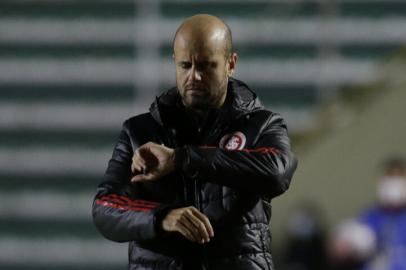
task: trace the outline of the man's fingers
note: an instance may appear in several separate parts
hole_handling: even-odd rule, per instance
[[[189,220],[183,217],[178,220],[178,224],[181,224],[181,226],[187,229],[189,233],[193,236],[194,242],[202,243],[202,238],[199,231],[193,224],[189,222]]]
[[[161,145],[155,143],[149,142],[135,150],[132,159],[131,171],[134,173],[140,173],[147,176],[138,176],[133,178],[132,181],[138,181],[155,180],[169,173],[174,170],[173,162],[171,158],[173,155],[174,150]],[[153,173],[150,175],[148,174]]]
[[[131,178],[131,182],[133,183],[141,181],[144,181],[143,176],[142,174],[138,174]]]
[[[184,215],[188,222],[193,226],[195,231],[198,233],[199,237],[199,241],[209,242],[210,240],[209,232],[207,230],[205,225],[198,217],[193,214],[191,210],[186,210]]]
[[[158,177],[154,174],[150,173],[146,174],[138,174],[133,177],[132,176],[131,182],[148,181],[154,180]]]
[[[134,154],[132,159],[132,163],[138,164],[139,166],[144,167],[146,166],[146,162],[144,158],[143,158],[139,155],[139,151],[137,149]]]
[[[137,160],[134,160],[131,166],[131,171],[134,173],[138,172],[142,172],[143,171],[143,167],[141,163]]]
[[[144,158],[141,154],[141,153],[140,149],[137,149],[134,153],[133,157],[133,161],[135,160],[139,160],[140,163],[145,164],[146,162]]]
[[[194,216],[198,217],[198,218],[204,225],[210,237],[214,237],[214,231],[209,220],[206,215],[205,215],[195,208],[193,207],[192,206],[191,210]]]
[[[178,221],[176,227],[177,231],[183,235],[186,238],[190,241],[194,242],[198,242],[198,241],[194,234],[182,223]]]
[[[177,231],[190,240],[202,244],[206,243],[210,241],[210,236],[214,236],[213,230],[209,221],[207,217],[203,213],[191,206],[187,207],[175,209],[169,212],[162,222],[161,227],[166,231]],[[141,176],[138,177],[141,178]]]
[[[146,167],[146,163],[145,159],[141,157],[139,149],[137,149],[134,153],[132,160],[131,171],[134,173],[140,173],[145,174],[147,169]]]

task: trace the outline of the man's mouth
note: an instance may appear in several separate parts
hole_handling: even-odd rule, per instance
[[[190,91],[204,91],[204,88],[203,87],[195,86],[190,86],[185,88],[187,89],[185,90]]]
[[[192,89],[188,89],[187,91],[192,92],[204,92],[204,90],[203,89],[195,88],[190,88]]]
[[[201,97],[205,96],[205,92],[201,90],[191,89],[187,91],[187,94],[190,96]]]
[[[207,92],[206,91],[204,88],[200,87],[189,87],[185,89],[188,94],[195,95],[203,95]]]

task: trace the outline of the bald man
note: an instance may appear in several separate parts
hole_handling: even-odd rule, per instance
[[[93,205],[93,218],[98,229],[108,239],[119,242],[129,242],[129,269],[164,269],[195,270],[203,269],[222,270],[273,269],[269,223],[271,215],[271,200],[288,189],[297,161],[291,151],[285,123],[279,115],[265,109],[254,92],[243,82],[231,77],[236,67],[237,56],[232,49],[231,31],[223,21],[216,17],[208,15],[196,15],[185,20],[176,32],[173,44],[173,57],[176,69],[176,86],[158,97],[152,104],[149,112],[131,118],[125,121],[102,182],[99,186]]]

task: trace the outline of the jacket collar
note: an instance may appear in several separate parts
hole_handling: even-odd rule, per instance
[[[226,100],[222,107],[218,109],[218,112],[223,121],[231,121],[251,112],[263,109],[262,105],[256,94],[243,82],[234,78],[230,78],[228,84]],[[184,109],[180,96],[176,87],[173,87],[156,98],[150,107],[150,113],[157,122],[164,126],[168,125],[168,116],[175,115]]]

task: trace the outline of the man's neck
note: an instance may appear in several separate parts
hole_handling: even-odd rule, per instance
[[[186,108],[186,111],[189,116],[194,122],[198,124],[198,126],[202,126],[206,121],[209,115],[209,110],[198,110],[194,109]]]

